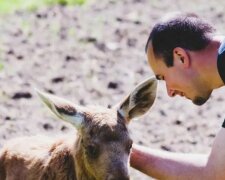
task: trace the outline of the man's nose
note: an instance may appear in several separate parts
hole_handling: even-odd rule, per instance
[[[173,97],[175,96],[175,91],[171,89],[170,89],[168,85],[166,85],[168,96]]]

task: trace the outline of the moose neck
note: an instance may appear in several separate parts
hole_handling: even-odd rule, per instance
[[[84,162],[86,161],[82,158],[84,157],[83,153],[85,152],[82,151],[81,144],[81,138],[78,138],[75,144],[77,151],[75,153],[75,158],[74,156],[76,168],[76,177],[77,179],[75,180],[97,180],[87,171],[87,167],[86,169]]]

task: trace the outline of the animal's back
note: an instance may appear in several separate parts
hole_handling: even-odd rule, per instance
[[[5,175],[5,170],[3,164],[3,151],[4,150],[0,149],[0,179],[5,179],[6,178]]]
[[[18,138],[8,142],[1,151],[0,162],[0,179],[15,180],[31,180],[35,179],[42,180],[48,180],[52,179],[59,180],[76,180],[75,175],[75,170],[73,157],[71,153],[71,148],[73,144],[63,139],[55,141],[55,140],[39,136],[27,138]]]

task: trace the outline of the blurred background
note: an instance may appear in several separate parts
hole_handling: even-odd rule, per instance
[[[34,87],[68,99],[78,104],[84,105],[91,104],[101,105],[106,107],[111,106],[121,101],[123,97],[133,89],[136,84],[153,74],[147,63],[144,48],[150,31],[159,18],[170,12],[176,11],[193,12],[210,22],[217,30],[217,34],[225,34],[225,16],[224,12],[225,1],[219,0],[210,1],[202,0],[191,0],[187,1],[179,0],[103,0],[99,1],[95,0],[0,0],[0,148],[9,139],[20,136],[28,135],[45,134],[49,136],[64,135],[76,131],[69,125],[57,120],[42,104],[34,91]],[[160,81],[158,89],[157,100],[148,115],[131,122],[129,128],[135,143],[168,151],[179,152],[204,153],[208,152],[225,116],[225,102],[224,90],[217,89],[211,98],[204,106],[198,107],[181,97],[168,98],[164,83]],[[132,179],[150,180],[151,178],[131,168]]]

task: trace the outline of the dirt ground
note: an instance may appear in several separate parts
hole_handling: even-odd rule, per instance
[[[161,0],[101,0],[101,3],[90,1],[87,5],[80,7],[61,7],[43,8],[35,12],[17,12],[12,15],[0,15],[0,61],[4,66],[0,73],[0,147],[9,139],[20,136],[42,134],[52,136],[74,132],[71,126],[56,119],[40,101],[33,90],[36,88],[56,94],[81,105],[93,104],[111,106],[117,103],[138,83],[153,74],[147,64],[144,49],[148,35],[154,23],[167,12],[176,11],[183,11],[194,12],[205,18],[217,28],[219,34],[224,34],[225,16],[224,12],[225,2],[217,0],[212,1],[196,0],[183,1]],[[204,153],[208,152],[225,116],[225,102],[224,90],[217,90],[213,93],[211,98],[204,106],[198,107],[183,98],[176,97],[172,99],[167,96],[164,82],[159,83],[157,99],[154,106],[146,116],[130,123],[130,131],[135,143],[164,150],[178,152]],[[145,180],[150,178],[131,168],[131,178]]]

